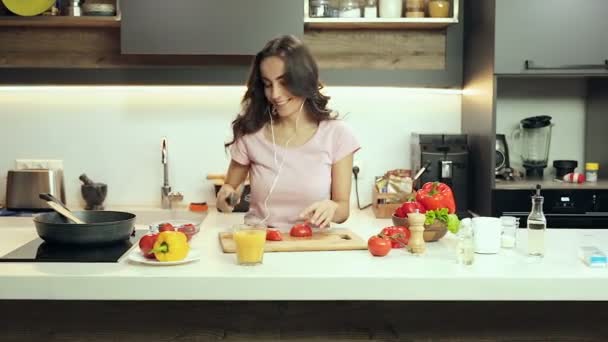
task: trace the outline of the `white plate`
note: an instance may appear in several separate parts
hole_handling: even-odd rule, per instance
[[[136,248],[129,254],[128,259],[135,262],[151,265],[160,266],[176,265],[183,264],[199,260],[201,256],[199,251],[191,248],[188,254],[185,259],[177,261],[161,262],[154,259],[149,259],[144,257],[140,249]]]

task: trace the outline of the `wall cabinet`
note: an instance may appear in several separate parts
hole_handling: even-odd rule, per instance
[[[245,82],[252,56],[271,38],[283,34],[292,34],[302,37],[319,63],[321,79],[327,85],[461,88],[462,82],[462,46],[464,25],[461,0],[452,0],[452,16],[448,18],[308,18],[306,0],[179,0],[172,2],[157,0],[121,0],[117,17],[0,17],[0,45],[12,48],[0,51],[0,84],[204,84],[241,85]],[[55,42],[49,50],[48,39]]]
[[[254,55],[270,38],[284,34],[293,34],[302,37],[304,10],[299,1],[271,0],[179,0],[174,1],[158,0],[123,0],[121,4],[122,15],[121,32],[121,53],[126,54],[178,54],[217,55]]]
[[[557,0],[546,1],[540,0],[497,0],[495,11],[495,74],[520,74],[524,73],[539,74],[608,74],[608,40],[605,35],[608,30],[608,21],[605,17],[608,13],[608,0],[587,0],[583,1]]]

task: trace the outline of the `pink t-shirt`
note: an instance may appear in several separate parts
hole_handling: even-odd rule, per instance
[[[274,189],[268,200],[267,205],[270,215],[264,225],[271,227],[287,229],[300,220],[299,213],[315,202],[331,198],[332,165],[349,154],[358,150],[360,146],[351,129],[341,119],[321,121],[314,135],[303,145],[296,147],[288,147],[276,146],[277,162],[275,166],[273,143],[264,136],[263,130],[241,137],[230,147],[231,157],[237,163],[250,166],[249,176],[251,185],[250,204],[249,212],[245,215],[245,222],[249,224],[256,224],[263,220],[268,214],[265,209],[264,202],[284,157],[286,158]]]

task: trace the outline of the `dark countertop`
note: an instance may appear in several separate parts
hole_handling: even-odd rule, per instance
[[[596,183],[588,183],[586,182],[581,184],[573,183],[569,183],[551,179],[544,179],[542,180],[521,180],[509,181],[497,180],[493,189],[521,190],[521,189],[526,190],[527,189],[534,190],[537,184],[541,184],[543,189],[587,189],[604,190],[608,189],[608,180],[600,180]]]

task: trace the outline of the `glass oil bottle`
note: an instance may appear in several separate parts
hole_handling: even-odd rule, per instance
[[[536,187],[536,193],[532,197],[532,208],[527,220],[528,242],[528,253],[530,256],[543,257],[545,253],[545,245],[546,219],[543,212],[543,207],[544,197],[540,195],[541,187],[539,183]]]

